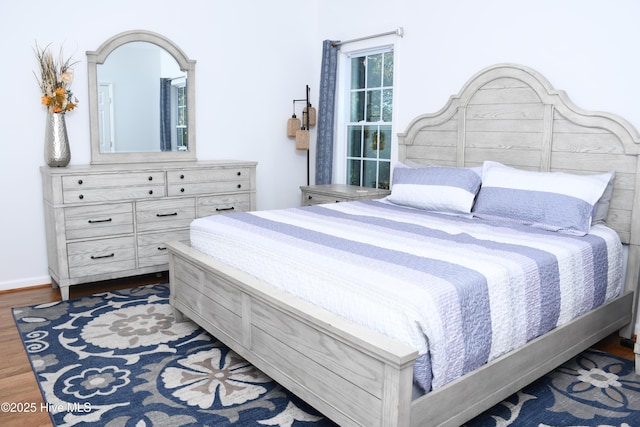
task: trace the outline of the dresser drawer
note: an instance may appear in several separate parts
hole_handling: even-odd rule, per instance
[[[167,264],[168,258],[166,242],[171,241],[179,241],[189,245],[190,240],[189,229],[179,230],[167,232],[161,232],[142,234],[138,235],[137,239],[138,245],[138,268]]]
[[[303,193],[303,205],[309,206],[310,205],[333,203],[348,201],[349,200],[345,198],[321,194],[313,194]]]
[[[302,196],[302,205],[307,206],[319,204],[333,203],[362,200],[380,199],[389,195],[390,191],[386,189],[379,189],[342,184],[324,184],[320,185],[301,186]]]
[[[238,194],[231,194],[201,197],[197,201],[197,216],[200,217],[223,213],[234,212],[243,212],[251,210],[251,195],[246,193],[240,193]]]
[[[97,237],[102,237],[111,235],[133,233],[133,203],[121,203],[119,204],[109,204],[68,207],[64,208],[65,228],[66,226],[68,240]]]
[[[165,176],[163,172],[138,172],[136,173],[117,174],[109,173],[102,174],[72,175],[62,177],[63,197],[63,203],[80,203],[103,202],[122,200],[131,200],[143,198],[165,197]]]
[[[136,212],[137,232],[156,231],[188,227],[195,218],[195,198],[178,198],[153,201],[141,201],[136,204]]]
[[[187,195],[193,195],[208,194],[218,192],[247,191],[252,190],[251,168],[238,168],[234,169],[223,169],[167,171],[168,196]]]
[[[70,277],[77,277],[94,275],[135,269],[135,257],[134,236],[126,236],[128,237],[113,238],[69,243],[67,247]]]
[[[168,184],[191,183],[222,181],[227,181],[250,180],[252,168],[244,167],[240,167],[236,168],[221,168],[199,169],[187,169],[183,170],[167,171],[167,180]]]

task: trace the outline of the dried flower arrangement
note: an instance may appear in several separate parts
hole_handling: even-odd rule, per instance
[[[73,70],[70,68],[79,61],[72,62],[72,57],[64,59],[62,49],[60,51],[59,58],[55,60],[48,46],[41,48],[36,44],[34,51],[39,64],[41,78],[36,77],[43,94],[41,99],[41,103],[46,106],[49,112],[58,113],[64,113],[72,110],[77,107],[78,101],[73,95],[70,89],[70,85],[73,79]]]

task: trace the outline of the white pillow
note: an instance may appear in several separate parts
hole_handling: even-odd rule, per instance
[[[592,216],[592,224],[598,224],[605,223],[607,218],[610,205],[610,201],[612,197],[613,192],[613,188],[615,176],[615,171],[611,171],[611,178],[607,186],[602,195],[594,207],[594,210]]]
[[[600,198],[612,177],[611,173],[596,175],[578,175],[559,172],[538,172],[515,169],[496,162],[486,161],[483,166],[482,187],[479,193],[473,210],[474,216],[511,220],[549,230],[564,232],[571,234],[583,235],[589,232],[594,206]]]

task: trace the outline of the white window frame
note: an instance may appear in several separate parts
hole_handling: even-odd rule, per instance
[[[332,182],[345,184],[347,179],[347,154],[348,128],[350,107],[351,58],[393,51],[394,55],[393,82],[392,125],[391,156],[390,161],[391,175],[398,158],[397,141],[397,91],[397,50],[393,43],[375,46],[365,47],[349,50],[343,46],[339,52],[336,91],[336,122],[334,132],[334,138],[333,173]]]
[[[185,146],[182,147],[178,146],[178,134],[181,129],[186,129],[188,125],[178,125],[178,119],[180,111],[188,109],[188,101],[183,105],[179,105],[179,97],[178,93],[180,89],[185,90],[185,97],[187,96],[186,91],[186,79],[181,78],[172,80],[172,129],[173,129],[172,136],[172,147],[179,151],[185,150]],[[187,110],[186,122],[188,123],[188,117],[189,111]],[[187,136],[187,140],[182,142],[188,145],[188,134]]]

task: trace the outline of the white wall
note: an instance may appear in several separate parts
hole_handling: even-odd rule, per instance
[[[295,206],[299,199],[298,187],[306,182],[306,155],[294,150],[294,143],[285,136],[286,119],[291,115],[291,99],[303,97],[306,83],[311,86],[312,101],[316,106],[322,39],[349,39],[404,27],[405,37],[396,41],[397,75],[395,121],[399,132],[418,114],[437,111],[476,71],[499,62],[515,62],[530,66],[546,76],[555,88],[565,90],[578,107],[617,113],[639,128],[640,83],[637,43],[640,38],[640,3],[635,0],[546,0],[528,1],[506,0],[314,0],[237,1],[185,0],[180,7],[189,8],[181,24],[171,2],[155,0],[113,1],[101,11],[93,2],[70,0],[58,12],[47,1],[37,0],[26,2],[10,2],[3,6],[4,23],[0,28],[4,61],[0,70],[3,92],[0,115],[4,153],[0,156],[0,182],[3,204],[0,216],[0,289],[47,282],[39,166],[43,164],[44,110],[39,104],[40,93],[32,73],[36,66],[32,51],[33,42],[61,44],[83,62],[77,66],[73,89],[81,102],[78,110],[67,115],[73,165],[90,162],[85,50],[94,50],[105,40],[119,32],[132,29],[145,29],[162,33],[177,43],[197,64],[197,127],[199,159],[230,158],[258,160],[258,209]],[[349,49],[373,44],[366,41]]]

